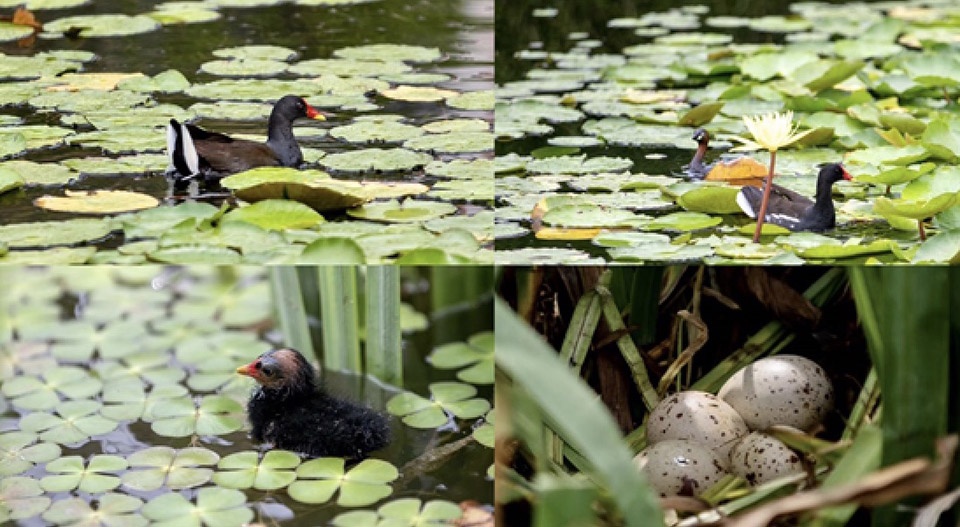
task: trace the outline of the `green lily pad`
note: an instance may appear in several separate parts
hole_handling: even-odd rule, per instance
[[[197,487],[210,481],[213,475],[213,470],[206,467],[217,463],[221,457],[215,452],[204,448],[190,447],[177,450],[166,446],[158,446],[144,449],[131,454],[126,458],[131,470],[122,473],[122,486],[140,491],[153,491],[163,487],[173,490]]]
[[[452,108],[470,111],[489,111],[494,109],[495,103],[495,98],[493,90],[487,90],[483,91],[478,91],[461,93],[446,100],[446,105]]]
[[[18,173],[11,169],[4,166],[0,165],[0,194],[22,187],[24,184],[24,180]]]
[[[951,231],[942,232],[930,238],[921,244],[913,259],[912,263],[929,264],[949,264],[954,265],[960,262],[960,233],[956,230],[949,230]]]
[[[704,103],[697,106],[688,111],[678,120],[678,124],[685,126],[697,127],[708,123],[713,120],[715,116],[719,113],[725,103],[723,102],[713,102],[709,103]]]
[[[848,164],[846,166],[858,181],[883,185],[892,185],[909,182],[922,176],[930,172],[936,168],[936,163],[930,162],[923,163],[905,166],[880,166]]]
[[[683,192],[677,199],[677,203],[687,211],[715,214],[728,214],[739,213],[741,209],[737,204],[736,199],[739,192],[739,188],[728,186],[714,186],[699,186]]]
[[[302,263],[337,265],[362,265],[367,263],[367,258],[362,247],[355,240],[348,238],[333,237],[317,239],[306,246],[297,261]]]
[[[495,448],[495,410],[492,410],[484,417],[485,423],[479,427],[475,429],[472,435],[477,442],[491,449]]]
[[[179,493],[166,493],[151,499],[142,509],[142,514],[156,525],[177,525],[185,527],[227,527],[245,524],[254,519],[254,513],[247,504],[245,494],[239,490],[214,487],[207,487],[197,490],[196,503],[192,503]]]
[[[21,153],[27,149],[27,141],[25,136],[21,133],[9,131],[4,132],[0,132],[0,158],[3,158]]]
[[[218,20],[222,15],[218,12],[214,10],[197,8],[204,5],[198,2],[194,4],[199,7],[191,7],[185,5],[181,8],[158,4],[158,10],[145,13],[145,15],[155,20],[162,25],[187,24],[204,23]],[[181,2],[184,4],[192,4],[192,2]]]
[[[870,254],[884,253],[894,251],[898,246],[896,242],[891,240],[882,239],[876,240],[865,245],[858,243],[829,244],[802,249],[797,251],[798,255],[806,259],[833,259],[857,257]]]
[[[855,151],[851,153],[847,156],[847,161],[854,163],[865,164],[871,164],[908,165],[922,161],[928,157],[927,149],[920,145],[910,145],[905,147],[887,146],[874,147]]]
[[[10,42],[22,39],[33,35],[35,30],[32,26],[20,25],[5,21],[0,21],[0,42]]]
[[[218,49],[213,51],[213,55],[221,58],[242,59],[260,59],[286,62],[295,59],[297,55],[296,51],[286,47],[270,45],[248,45],[244,46]]]
[[[325,221],[321,215],[308,206],[294,201],[269,199],[254,203],[248,206],[232,210],[223,217],[223,222],[238,221],[251,223],[268,230],[282,230],[292,228],[308,228]]]
[[[489,332],[475,334],[470,337],[467,342],[455,342],[442,345],[434,349],[426,359],[437,369],[460,369],[457,373],[457,378],[464,382],[475,384],[492,384],[494,380],[494,363],[493,334]]]
[[[47,442],[36,442],[38,438],[37,434],[31,432],[13,431],[0,434],[0,476],[7,477],[25,472],[38,464],[48,462],[60,457],[61,450],[58,444]]]
[[[271,450],[266,453],[261,460],[258,452],[252,451],[237,452],[221,459],[218,465],[218,471],[213,477],[213,481],[218,485],[228,488],[242,489],[253,488],[259,490],[276,490],[287,486],[298,478],[294,470],[300,464],[301,460],[299,456],[292,452],[280,450]]]
[[[421,222],[449,215],[455,213],[457,209],[454,205],[440,202],[406,199],[401,202],[390,200],[371,203],[355,208],[350,209],[346,212],[352,217],[374,221],[392,223],[404,223]]]
[[[432,396],[431,400],[411,392],[406,392],[396,395],[388,401],[386,408],[389,413],[403,417],[403,422],[409,426],[416,428],[436,428],[447,423],[448,418],[445,412],[449,412],[461,419],[470,419],[478,417],[487,412],[490,408],[489,402],[483,399],[473,398],[476,393],[476,388],[468,384],[453,382],[438,382],[431,384],[428,388]]]
[[[441,59],[441,53],[439,49],[410,45],[384,44],[373,44],[369,45],[341,48],[332,53],[337,57],[359,60],[382,61],[400,61],[420,63],[433,62]]]
[[[634,165],[631,160],[624,158],[596,157],[589,158],[585,155],[579,156],[560,156],[543,159],[536,159],[526,163],[526,170],[532,174],[583,174],[595,172],[622,172],[630,169]]]
[[[195,202],[186,202],[175,206],[150,209],[133,214],[119,216],[118,220],[122,224],[125,236],[129,239],[133,239],[149,237],[158,237],[177,225],[185,222],[192,227],[196,227],[202,222],[211,220],[219,212],[217,208],[207,203]]]
[[[121,484],[120,476],[104,473],[119,472],[127,468],[127,461],[121,457],[110,455],[93,455],[84,466],[84,459],[80,456],[70,456],[59,458],[47,464],[45,468],[47,473],[52,474],[41,479],[41,486],[48,492],[63,492],[75,490],[91,493],[100,493],[117,488]]]
[[[300,62],[293,65],[289,68],[289,72],[297,75],[310,76],[316,76],[324,74],[330,74],[347,77],[358,76],[377,77],[403,74],[411,71],[411,66],[399,61],[341,59],[313,59]]]
[[[881,196],[874,202],[874,211],[884,217],[897,216],[920,220],[929,218],[955,205],[960,199],[960,193],[951,193],[947,192],[925,199],[893,199]]]
[[[43,519],[57,525],[120,525],[132,527],[144,527],[150,522],[138,513],[144,502],[136,497],[115,493],[107,493],[97,497],[93,505],[83,498],[75,497],[58,500],[47,510],[42,515]]]
[[[353,124],[337,127],[329,131],[331,135],[345,141],[356,143],[391,142],[400,142],[423,135],[425,131],[418,127],[401,123],[397,117],[366,116],[357,118]]]
[[[164,263],[187,264],[223,265],[239,263],[242,258],[240,254],[229,248],[210,245],[193,244],[195,245],[183,245],[165,248],[160,248],[149,252],[148,256],[151,260]]]
[[[226,397],[214,395],[209,395],[202,398],[197,406],[191,398],[173,399],[161,402],[153,409],[153,414],[157,419],[151,424],[151,428],[159,435],[169,437],[184,437],[192,435],[220,435],[239,430],[243,425],[243,406],[232,399]]]
[[[346,172],[385,172],[407,170],[412,170],[424,166],[433,160],[433,156],[401,148],[380,149],[376,148],[363,149],[326,155],[321,161],[321,165],[330,169]]]
[[[90,3],[91,0],[0,0],[0,7],[10,8],[19,6],[23,6],[32,11],[55,9],[64,9],[82,6]]]
[[[455,503],[443,500],[433,500],[423,503],[419,498],[401,498],[387,503],[379,507],[377,512],[382,519],[381,525],[415,525],[419,527],[439,527],[443,525],[449,525],[464,514],[459,505]]]
[[[389,99],[411,102],[439,102],[457,95],[457,92],[433,87],[419,86],[396,86],[398,87],[381,90],[380,95]]]
[[[590,202],[553,205],[545,212],[542,218],[543,222],[548,225],[566,228],[589,228],[628,227],[634,225],[640,217],[630,211],[605,207]]]
[[[430,134],[406,140],[403,144],[404,147],[413,150],[447,154],[458,153],[492,151],[494,146],[494,135],[488,132],[454,132],[443,134]]]
[[[317,458],[304,463],[297,468],[296,474],[298,479],[289,485],[287,492],[294,499],[303,503],[314,504],[324,503],[330,500],[335,492],[339,491],[337,505],[344,507],[357,507],[369,505],[389,496],[392,490],[389,484],[400,476],[397,468],[388,462],[377,459],[366,459],[347,471],[344,470],[345,462],[340,458]]]
[[[677,212],[658,217],[644,225],[645,230],[662,230],[686,232],[709,228],[718,225],[723,222],[721,218],[697,212]]]
[[[62,34],[78,29],[81,36],[88,38],[122,36],[144,33],[156,30],[160,27],[159,23],[150,17],[141,15],[131,16],[119,14],[100,14],[98,15],[81,15],[62,18],[44,23],[44,30],[49,33]]]
[[[241,59],[217,60],[204,63],[199,67],[201,71],[212,75],[228,77],[273,77],[282,74],[288,67],[287,63],[275,60],[251,58]]]
[[[190,82],[183,74],[176,70],[171,69],[162,72],[152,77],[145,76],[133,78],[121,81],[117,86],[121,89],[149,93],[155,92],[166,93],[176,93],[181,92],[190,86]]]
[[[67,168],[59,165],[48,163],[40,163],[24,160],[11,160],[0,163],[0,174],[12,172],[21,178],[26,185],[63,185],[76,178],[78,174]]]
[[[134,192],[118,190],[101,190],[79,191],[64,190],[66,195],[62,197],[45,195],[34,200],[34,205],[47,210],[85,214],[109,214],[153,208],[159,206],[159,200],[150,195]]]

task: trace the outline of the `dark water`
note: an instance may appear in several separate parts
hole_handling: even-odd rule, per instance
[[[99,59],[84,66],[84,72],[141,72],[150,76],[172,68],[182,72],[191,83],[205,83],[223,78],[199,72],[200,64],[215,59],[212,50],[245,45],[280,45],[296,50],[300,60],[332,57],[332,52],[342,47],[384,43],[437,47],[446,55],[440,62],[416,67],[416,71],[450,74],[452,79],[434,86],[462,92],[493,89],[493,0],[391,0],[336,7],[307,7],[284,4],[271,7],[218,9],[223,16],[218,20],[206,23],[163,26],[156,31],[124,37],[36,40],[29,48],[10,43],[0,45],[0,52],[11,55],[28,55],[51,50],[81,50],[96,53]],[[159,171],[142,174],[117,176],[85,176],[66,187],[74,190],[89,189],[131,190],[150,194],[171,204],[198,197],[197,192],[174,194],[171,183]],[[58,192],[50,187],[33,187],[0,195],[0,224],[72,218],[72,214],[47,212],[31,205],[35,197]],[[491,113],[454,110],[440,104],[416,104],[376,99],[382,107],[374,112],[403,114],[410,124],[420,125],[430,121],[454,117],[493,119]],[[35,12],[41,22],[74,15],[123,13],[132,15],[148,12],[159,2],[140,0],[111,0],[72,9]],[[60,147],[30,153],[18,159],[48,161],[102,154],[98,149]],[[266,123],[200,120],[196,124],[225,133],[265,133]],[[27,124],[60,124],[57,114],[36,114],[27,106],[0,107],[0,113],[22,116]],[[314,140],[300,140],[301,145],[333,152],[357,148],[327,137]],[[153,94],[156,100],[186,107],[199,100],[181,94]],[[310,123],[327,129],[350,123],[356,113],[338,112],[325,123]],[[200,193],[199,198],[219,204],[225,195]],[[433,180],[414,173],[413,180],[430,184]],[[376,175],[388,179],[412,179],[405,175]],[[100,247],[114,246],[121,240],[106,240]],[[356,178],[360,176],[332,173],[335,177]]]

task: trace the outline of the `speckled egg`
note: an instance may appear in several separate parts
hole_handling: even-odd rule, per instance
[[[730,459],[730,470],[735,474],[745,478],[752,487],[791,474],[799,473],[804,471],[803,465],[799,456],[782,442],[772,436],[758,432],[752,432],[732,448]]]
[[[713,485],[727,473],[727,463],[714,452],[705,446],[691,440],[666,440],[647,447],[634,458],[634,462],[646,476],[652,487],[663,496],[685,495],[690,496],[698,495]]]
[[[738,412],[751,430],[764,430],[773,425],[787,425],[807,432],[822,421],[832,407],[833,397],[833,387],[824,370],[816,363],[803,357],[792,355],[779,355],[759,360],[736,372],[721,388],[717,395]]]
[[[732,446],[749,431],[744,421],[734,408],[713,394],[697,391],[680,391],[662,400],[652,411],[647,422],[646,428],[648,443],[653,444],[669,439],[687,439],[696,441],[707,447],[715,450],[725,460]]]

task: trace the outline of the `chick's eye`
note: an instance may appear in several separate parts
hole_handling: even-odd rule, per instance
[[[261,365],[259,369],[263,375],[269,376],[273,376],[276,372],[276,368],[272,366],[266,365]]]

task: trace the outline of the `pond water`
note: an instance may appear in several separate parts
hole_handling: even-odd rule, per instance
[[[344,206],[308,204],[323,213],[322,217],[300,207],[294,215],[274,214],[274,223],[250,221],[259,234],[281,235],[266,258],[245,253],[227,257],[235,261],[298,261],[304,246],[322,237],[355,236],[369,263],[388,260],[420,247],[429,247],[446,234],[447,259],[484,260],[485,247],[492,238],[492,176],[486,163],[492,155],[493,6],[490,0],[404,0],[327,6],[294,5],[274,2],[225,2],[209,4],[220,18],[200,23],[170,24],[135,35],[69,38],[55,35],[0,45],[0,52],[17,57],[37,57],[47,53],[93,53],[69,68],[87,74],[143,74],[151,77],[176,69],[190,86],[132,92],[122,85],[108,92],[82,89],[63,100],[41,102],[70,77],[58,71],[25,81],[18,75],[0,74],[4,120],[0,140],[28,126],[45,126],[35,133],[54,134],[28,143],[26,149],[0,150],[10,160],[44,163],[41,167],[5,162],[0,167],[17,172],[27,185],[0,195],[0,241],[12,250],[8,261],[54,261],[55,253],[37,255],[27,252],[54,248],[71,263],[168,261],[156,248],[171,246],[168,240],[132,232],[128,225],[150,223],[149,216],[127,214],[106,216],[106,230],[86,230],[80,237],[24,241],[22,224],[104,216],[44,210],[35,204],[36,198],[65,195],[65,191],[122,190],[147,194],[169,208],[193,201],[236,207],[243,204],[218,185],[196,185],[176,190],[164,172],[165,125],[168,115],[220,132],[263,140],[270,103],[284,93],[298,93],[329,116],[325,122],[298,122],[294,128],[309,168],[321,169],[340,181],[414,183],[425,185],[397,193],[362,194],[409,199],[405,218],[389,212],[405,208],[382,198],[377,201],[389,213],[344,211]],[[167,9],[161,2],[128,0],[33,12],[40,21],[53,28],[57,20],[80,15],[138,15]],[[297,55],[262,63],[279,71],[267,74],[251,66],[239,72],[218,73],[215,66],[243,64],[243,57],[225,61],[213,52],[245,46],[278,46]],[[364,243],[362,235],[386,230],[404,234],[415,243],[388,245],[389,253],[367,250],[383,242]],[[400,132],[384,136],[350,127],[379,118]],[[94,144],[75,137],[87,131],[109,134],[109,143]],[[346,48],[363,56],[309,66],[309,60],[339,58]],[[157,112],[131,122],[119,119],[129,106],[130,111]],[[209,215],[178,209],[177,219],[210,219]],[[426,90],[423,98],[389,92],[396,89]],[[108,93],[118,98],[102,107],[92,103]],[[83,158],[110,158],[96,167]],[[229,107],[195,105],[228,101]],[[353,152],[362,157],[333,159]],[[462,240],[459,244],[448,243],[451,236]],[[71,89],[85,86],[78,79]],[[247,202],[264,198],[245,196]]]
[[[375,515],[379,506],[411,497],[459,512],[458,503],[471,500],[488,505],[493,503],[493,487],[488,472],[493,462],[493,450],[470,437],[484,422],[483,416],[461,420],[449,414],[443,425],[425,428],[410,427],[391,415],[392,443],[371,457],[393,465],[400,473],[384,479],[383,499],[372,498],[352,506],[338,505],[339,494],[319,503],[302,503],[288,481],[273,487],[231,480],[228,455],[258,450],[248,436],[244,406],[254,383],[232,371],[267,349],[278,346],[281,337],[271,321],[270,293],[263,272],[239,268],[99,268],[79,272],[66,268],[19,269],[0,272],[5,289],[0,302],[0,440],[0,524],[12,519],[25,526],[46,525],[65,516],[77,521],[101,512],[124,516],[128,525],[160,519],[150,502],[173,491],[202,505],[205,489],[241,489],[221,518],[206,517],[205,525],[236,525],[238,520],[287,525],[325,525],[346,513]],[[321,373],[327,391],[383,412],[391,399],[408,392],[430,395],[434,382],[457,382],[456,371],[433,368],[426,359],[439,345],[460,342],[492,329],[492,308],[486,293],[445,310],[431,307],[432,281],[428,270],[409,268],[404,275],[404,300],[410,309],[404,320],[404,387],[392,387],[370,377],[328,370]],[[82,456],[88,467],[81,480],[63,482],[84,469],[60,466],[73,456]],[[108,499],[140,499],[122,511],[108,508]],[[167,476],[145,480],[144,466],[172,470]],[[491,386],[476,385],[476,398],[492,402]],[[171,447],[186,459],[177,470],[172,451],[156,453],[158,447]],[[308,460],[295,459],[289,466],[273,468],[290,473]],[[106,464],[96,470],[89,464],[98,459]],[[143,461],[146,452],[154,452],[154,461]],[[341,519],[341,525],[367,525]]]
[[[597,5],[562,0],[547,7],[505,1],[497,10],[497,210],[496,243],[498,263],[679,262],[700,261],[719,264],[875,263],[956,261],[960,246],[957,199],[960,176],[952,167],[956,152],[933,155],[935,148],[892,135],[933,138],[939,124],[957,120],[956,94],[922,86],[912,63],[917,49],[933,57],[938,39],[906,4],[898,5],[822,3],[672,2]],[[707,127],[713,138],[705,161],[730,160],[734,137],[750,137],[741,117],[793,110],[795,124],[813,132],[796,146],[778,150],[776,183],[813,198],[818,164],[843,161],[855,180],[833,185],[838,227],[820,234],[781,231],[763,235],[759,244],[749,243],[754,223],[736,207],[734,192],[687,183],[684,170],[698,144],[692,139],[696,127]],[[918,234],[914,213],[947,235],[924,243]],[[939,200],[942,188],[944,207],[892,213],[887,207]],[[884,83],[895,76],[919,82],[915,92],[889,88]],[[893,122],[905,113],[917,118],[909,133]],[[748,153],[765,169],[770,157],[766,152]],[[857,39],[865,32],[875,48],[858,49]]]

